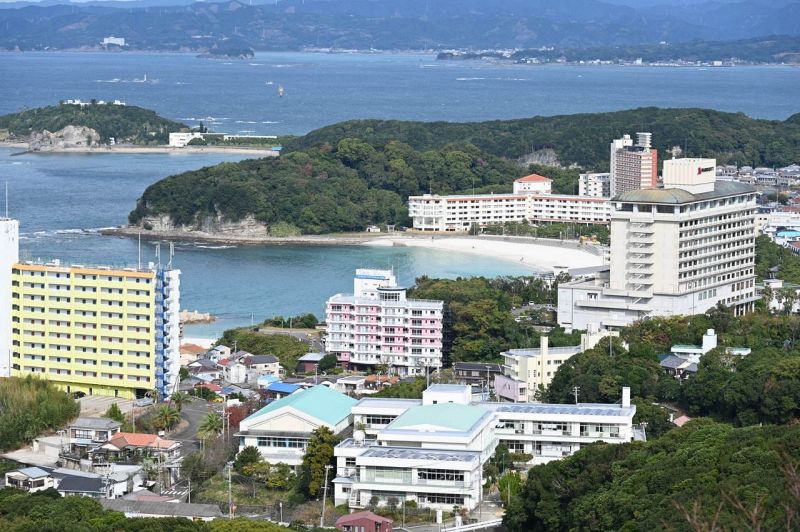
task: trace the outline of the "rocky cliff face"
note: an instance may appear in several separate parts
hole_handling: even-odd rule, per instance
[[[225,220],[218,216],[216,217],[207,216],[200,225],[175,225],[168,215],[157,216],[144,218],[140,225],[147,230],[167,235],[196,235],[202,237],[211,236],[249,239],[250,238],[258,239],[268,235],[268,227],[265,223],[257,221],[252,215],[235,222]]]
[[[34,150],[45,149],[56,149],[82,147],[89,147],[99,145],[101,139],[99,134],[94,129],[82,126],[77,126],[69,125],[58,131],[54,132],[45,131],[41,132],[36,132],[31,135],[29,142],[30,148]]]

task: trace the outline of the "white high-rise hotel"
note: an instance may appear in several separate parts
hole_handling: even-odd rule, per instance
[[[399,374],[414,375],[425,374],[426,368],[433,370],[442,367],[443,311],[443,302],[438,300],[416,300],[406,298],[406,289],[397,286],[394,272],[390,270],[357,269],[355,278],[353,294],[338,294],[327,300],[326,313],[326,352],[336,355],[338,363],[343,367],[368,369],[380,364],[384,364],[394,368]]]
[[[594,278],[560,284],[558,298],[558,323],[567,329],[586,329],[591,322],[608,327],[625,326],[646,316],[701,314],[719,302],[733,308],[738,315],[751,310],[756,299],[754,267],[755,243],[755,189],[743,183],[715,181],[715,161],[711,159],[676,159],[664,161],[663,188],[633,190],[612,198],[611,233],[611,262],[608,270],[599,272]]]

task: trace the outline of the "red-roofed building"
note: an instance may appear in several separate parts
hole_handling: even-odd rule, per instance
[[[393,523],[391,519],[386,518],[369,511],[362,511],[343,516],[337,520],[335,525],[336,529],[345,532],[391,532]]]
[[[159,456],[166,461],[179,456],[181,444],[177,441],[162,438],[155,434],[119,432],[104,444],[92,452],[96,461],[98,456],[103,456],[119,461],[137,461],[138,458]]]
[[[538,194],[550,194],[552,181],[550,178],[536,174],[531,174],[515,180],[513,186],[513,194],[520,194],[533,193]]]
[[[205,388],[213,392],[218,394],[222,389],[219,385],[212,383],[202,383],[204,384],[199,384],[194,387],[197,388]]]

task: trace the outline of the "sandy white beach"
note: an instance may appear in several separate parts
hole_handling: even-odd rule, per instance
[[[498,260],[511,261],[524,265],[534,271],[550,271],[555,267],[580,268],[598,266],[602,264],[602,257],[588,251],[565,246],[539,244],[531,242],[503,241],[482,238],[454,237],[449,236],[428,238],[416,237],[381,237],[365,243],[365,245],[384,246],[411,246],[463,253],[470,253],[497,258]]]

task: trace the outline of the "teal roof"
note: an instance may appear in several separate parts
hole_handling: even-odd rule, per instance
[[[323,385],[318,385],[309,389],[296,392],[281,399],[272,402],[247,418],[252,419],[285,407],[290,407],[326,423],[330,425],[336,425],[346,417],[350,415],[352,406],[357,402],[355,399],[331,389]]]
[[[449,403],[412,407],[388,425],[387,430],[398,429],[412,429],[417,426],[424,425],[432,425],[446,430],[467,432],[472,429],[479,420],[487,414],[488,410],[481,406]]]

